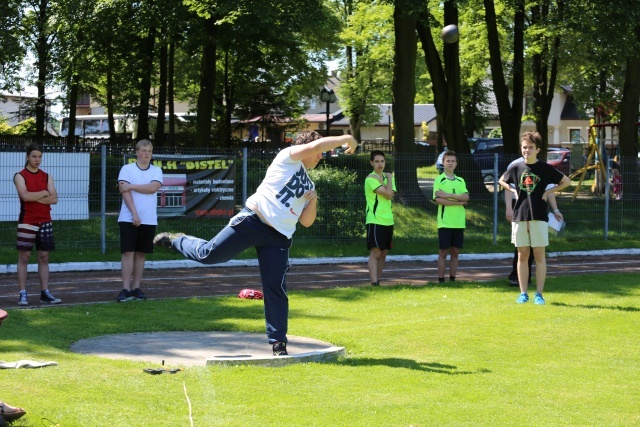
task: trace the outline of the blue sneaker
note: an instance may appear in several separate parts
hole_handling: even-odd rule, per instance
[[[542,295],[536,292],[534,300],[534,304],[539,305],[544,305],[545,303],[545,301]]]
[[[516,300],[517,303],[519,304],[523,304],[529,301],[529,297],[527,293],[522,293]]]

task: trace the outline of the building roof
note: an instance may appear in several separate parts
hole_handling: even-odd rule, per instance
[[[420,126],[424,122],[430,123],[436,119],[436,107],[432,104],[413,104],[413,124],[416,126]],[[380,112],[380,117],[377,123],[374,123],[373,126],[389,126],[389,118],[387,115],[387,111],[391,108],[391,104],[378,104],[376,106]],[[335,120],[332,120],[331,124],[335,126],[349,126],[349,118],[342,114],[342,110],[334,112]],[[326,121],[326,114],[323,120],[320,121]],[[393,117],[391,117],[391,121],[393,122]]]
[[[322,114],[323,113],[309,113],[311,114],[307,114],[303,115],[303,118],[309,122],[318,123],[323,123],[327,121],[327,117],[326,113]],[[336,117],[335,115],[330,113],[329,116],[329,121],[333,121],[334,117]]]
[[[436,112],[434,104],[414,104],[414,126],[420,126],[424,120],[424,122],[429,123],[436,119]],[[392,104],[379,104],[375,106],[379,109],[379,121],[370,125],[377,126],[389,126],[389,119],[387,112],[392,106]],[[337,126],[349,126],[349,118],[343,115],[341,110],[334,113],[335,119],[330,123]],[[326,115],[325,115],[322,121],[326,121]],[[390,121],[394,121],[392,117]]]

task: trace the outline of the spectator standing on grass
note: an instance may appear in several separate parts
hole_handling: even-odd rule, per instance
[[[13,179],[20,201],[20,211],[17,230],[17,249],[19,253],[17,268],[17,275],[19,290],[19,296],[18,305],[25,306],[29,305],[26,287],[28,264],[33,248],[36,248],[38,267],[38,276],[40,284],[40,299],[41,303],[57,304],[62,303],[60,299],[53,296],[48,289],[49,281],[49,252],[55,249],[55,245],[50,207],[58,202],[57,192],[54,183],[53,177],[40,169],[43,157],[42,148],[35,144],[30,144],[26,150],[26,161],[24,169],[14,175]]]
[[[448,150],[443,155],[444,172],[434,180],[433,199],[438,205],[437,224],[439,241],[438,274],[439,283],[444,283],[447,253],[450,253],[449,269],[450,281],[455,281],[458,263],[459,251],[464,245],[464,230],[466,226],[466,217],[465,206],[469,200],[469,195],[464,179],[454,174],[454,170],[457,166],[457,155],[454,151]]]
[[[286,280],[289,263],[289,249],[292,244],[292,237],[298,222],[308,228],[315,222],[317,211],[317,196],[315,185],[307,174],[307,170],[316,167],[324,152],[342,146],[346,149],[345,154],[353,154],[358,146],[356,140],[350,135],[321,138],[317,132],[301,132],[293,145],[280,151],[267,170],[265,178],[252,196],[247,199],[245,207],[231,219],[228,225],[209,241],[179,233],[159,233],[154,240],[154,244],[175,249],[189,259],[205,264],[216,264],[226,262],[250,247],[256,247],[263,289],[267,338],[275,356],[283,356],[288,354],[286,349],[289,311]]]
[[[521,151],[525,162],[514,162],[500,178],[499,183],[506,191],[510,191],[514,194],[516,201],[513,212],[512,240],[518,250],[518,274],[520,294],[515,302],[522,304],[529,300],[528,291],[528,279],[529,275],[528,258],[532,250],[536,261],[536,291],[534,303],[541,305],[546,303],[542,295],[546,278],[546,268],[545,249],[548,244],[548,207],[547,202],[549,194],[559,191],[570,185],[569,179],[555,168],[547,163],[537,159],[542,141],[538,132],[525,132],[521,138]],[[547,190],[549,184],[554,185]],[[509,185],[514,183],[515,187]]]
[[[393,175],[385,171],[385,156],[383,151],[375,150],[370,153],[370,162],[374,170],[366,177],[364,187],[366,203],[366,215],[367,247],[370,252],[368,263],[368,268],[372,286],[378,286],[382,273],[387,255],[392,246],[394,220],[392,209],[392,201],[396,191],[395,182]]]
[[[153,149],[152,143],[147,139],[139,141],[136,145],[136,161],[125,165],[121,168],[118,178],[118,187],[123,199],[118,221],[120,232],[122,283],[123,288],[117,296],[117,302],[146,299],[145,295],[140,288],[146,255],[153,253],[153,239],[155,234],[157,222],[157,191],[161,188],[163,181],[162,169],[151,164]]]
[[[507,221],[512,222],[513,214],[513,208],[515,205],[516,200],[512,191],[505,191],[504,193],[506,212],[506,217]],[[518,258],[518,251],[517,247],[514,247],[514,254],[512,260],[512,270],[508,277],[510,287],[511,286],[519,286],[518,273],[517,274]],[[550,193],[548,196],[548,204],[554,215],[558,221],[563,221],[564,219],[558,208],[554,193]],[[528,286],[532,285],[531,276],[532,278],[532,267],[534,259],[533,251],[530,251],[528,259],[528,266],[529,270],[528,279]],[[515,162],[523,162],[524,158],[520,157],[509,165],[507,169]],[[546,187],[549,189],[555,185],[551,184]],[[515,188],[515,185],[511,184],[511,188]]]

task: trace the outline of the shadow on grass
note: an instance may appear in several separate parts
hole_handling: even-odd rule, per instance
[[[551,305],[570,308],[598,309],[602,309],[622,311],[631,312],[640,312],[640,308],[635,307],[613,306],[608,306],[589,304],[577,304],[573,305],[564,303],[553,302],[549,304]]]
[[[476,371],[459,371],[456,366],[437,363],[421,363],[411,359],[395,358],[350,358],[335,362],[335,364],[345,366],[382,366],[396,368],[401,368],[426,372],[450,375],[467,375],[487,373],[492,372],[487,369],[480,369]]]

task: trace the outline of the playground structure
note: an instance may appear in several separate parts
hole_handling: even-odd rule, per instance
[[[609,154],[617,152],[619,145],[618,123],[609,123],[595,124],[592,118],[589,130],[588,141],[588,153],[584,166],[569,175],[570,180],[579,179],[573,194],[572,200],[575,200],[584,182],[588,175],[589,171],[594,171],[595,174],[593,183],[591,186],[591,193],[609,195],[609,179],[610,171],[608,165]]]

